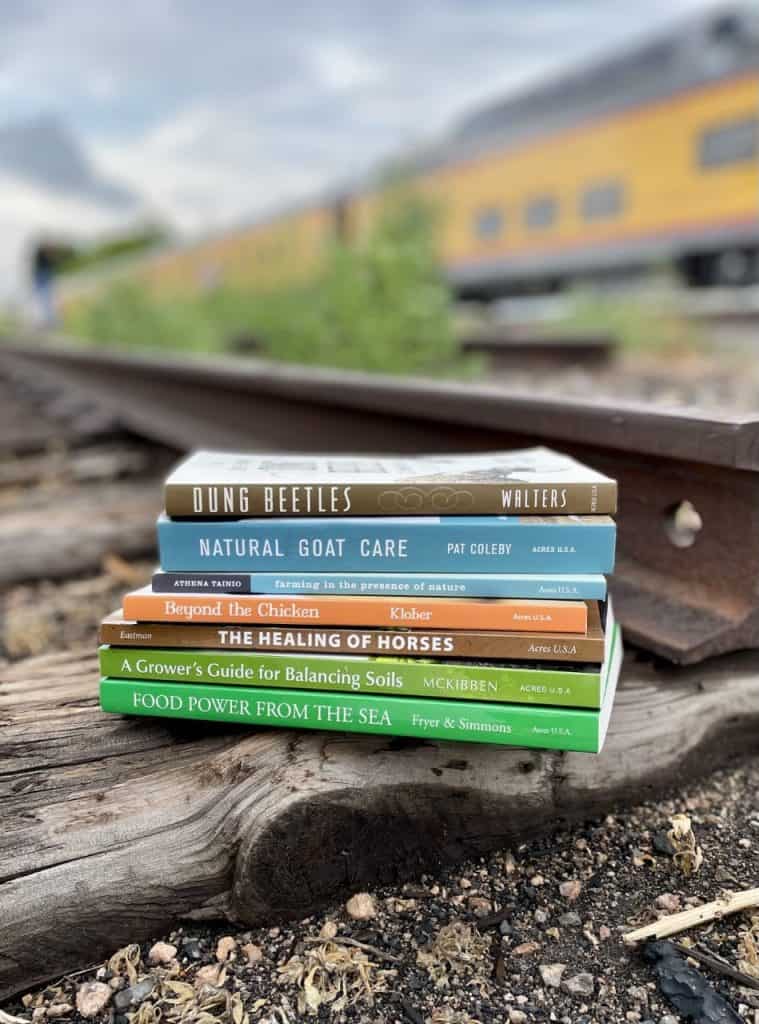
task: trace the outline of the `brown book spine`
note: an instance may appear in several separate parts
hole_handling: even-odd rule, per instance
[[[165,490],[166,513],[173,518],[238,518],[318,516],[499,515],[593,514],[614,515],[617,505],[617,486],[614,481],[565,484],[526,484],[521,482],[448,484],[430,483],[389,486],[374,484],[339,484],[213,485],[167,484]]]
[[[345,629],[239,625],[218,626],[190,623],[158,623],[136,622],[112,618],[103,622],[100,628],[100,642],[114,646],[247,650],[320,654],[364,654],[429,658],[457,658],[473,660],[514,661],[536,660],[581,663],[602,663],[604,655],[604,637],[600,627],[592,629],[592,635],[507,633],[481,631]]]

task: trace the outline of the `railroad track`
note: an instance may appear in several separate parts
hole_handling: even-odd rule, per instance
[[[309,451],[327,446],[344,451],[473,449],[540,441],[576,451],[619,476],[622,486],[617,599],[630,639],[682,661],[757,643],[756,580],[757,434],[755,422],[541,398],[486,387],[374,377],[246,361],[170,359],[21,343],[0,347],[0,571],[0,593],[13,577],[36,581],[0,594],[0,648],[6,598],[20,597],[21,610],[50,609],[46,642],[5,652],[15,663],[0,666],[0,792],[5,827],[0,835],[0,999],[109,956],[114,948],[168,933],[179,917],[276,924],[289,915],[301,919],[325,904],[388,879],[414,878],[444,861],[520,843],[536,834],[658,794],[755,749],[759,712],[759,653],[729,654],[686,669],[629,649],[606,749],[600,757],[476,744],[389,742],[381,737],[239,729],[103,715],[98,708],[95,623],[151,563],[134,561],[140,547],[150,559],[162,474],[176,452],[198,444]],[[691,548],[677,547],[695,524],[673,524],[670,511],[686,497],[700,511],[704,524]],[[66,614],[86,625],[72,645],[73,620],[59,627]]]
[[[466,451],[545,443],[571,452],[620,480],[618,563],[612,591],[629,641],[678,663],[695,663],[710,655],[759,646],[759,423],[756,418],[537,396],[481,385],[387,377],[245,360],[155,356],[56,344],[16,343],[0,347],[0,375],[29,394],[63,394],[72,405],[83,404],[89,415],[109,418],[131,433],[180,451],[199,446],[280,451]]]
[[[562,332],[533,329],[488,329],[466,335],[460,339],[460,348],[463,354],[471,354],[484,357],[490,372],[497,374],[513,371],[534,371],[568,368],[597,369],[610,365],[617,346],[617,339],[610,333]]]
[[[616,298],[622,302],[633,300],[646,305],[656,306],[679,313],[683,318],[715,328],[734,325],[750,326],[759,323],[759,287],[727,287],[652,289],[650,283],[644,282],[636,286],[633,282],[626,288],[607,293],[610,299]],[[498,301],[499,316],[503,319],[490,326],[492,330],[511,328],[515,325],[522,325],[528,332],[545,330],[571,312],[575,302],[570,293],[557,293],[509,297]]]

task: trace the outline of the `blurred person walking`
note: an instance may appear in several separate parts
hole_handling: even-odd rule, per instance
[[[54,291],[55,261],[55,253],[50,245],[42,243],[35,247],[32,259],[32,277],[36,308],[40,325],[46,328],[51,328],[56,326],[58,322]]]

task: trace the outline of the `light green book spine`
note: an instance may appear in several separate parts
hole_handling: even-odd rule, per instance
[[[406,736],[437,740],[469,741],[562,750],[597,752],[601,744],[600,712],[556,707],[476,702],[456,702],[438,699],[273,689],[103,678],[100,685],[101,706],[105,712],[270,726]]]
[[[269,687],[423,697],[556,705],[599,709],[602,696],[600,671],[588,672],[514,666],[501,666],[387,658],[220,651],[153,649],[126,649],[105,645],[100,648],[101,675],[119,678]]]

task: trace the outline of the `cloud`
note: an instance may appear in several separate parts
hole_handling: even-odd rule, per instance
[[[0,221],[3,243],[0,249],[0,301],[12,297],[22,299],[28,296],[28,259],[31,245],[38,240],[52,238],[73,243],[84,242],[100,235],[128,227],[132,219],[129,213],[119,214],[101,204],[80,198],[53,193],[37,184],[6,173],[0,173]]]
[[[384,69],[356,47],[338,39],[324,39],[315,43],[310,54],[313,67],[320,83],[328,90],[343,91],[363,88],[380,84],[385,78]]]
[[[139,190],[151,206],[189,232],[213,228],[357,177],[378,161],[439,132],[480,103],[494,101],[506,91],[651,32],[688,11],[706,7],[704,0],[638,0],[634,5],[612,4],[605,0],[373,0],[294,0],[274,5],[263,0],[226,0],[220,5],[201,0],[66,0],[4,0],[0,64],[0,89],[7,118],[25,117],[50,109],[57,111],[81,138],[99,169]]]

